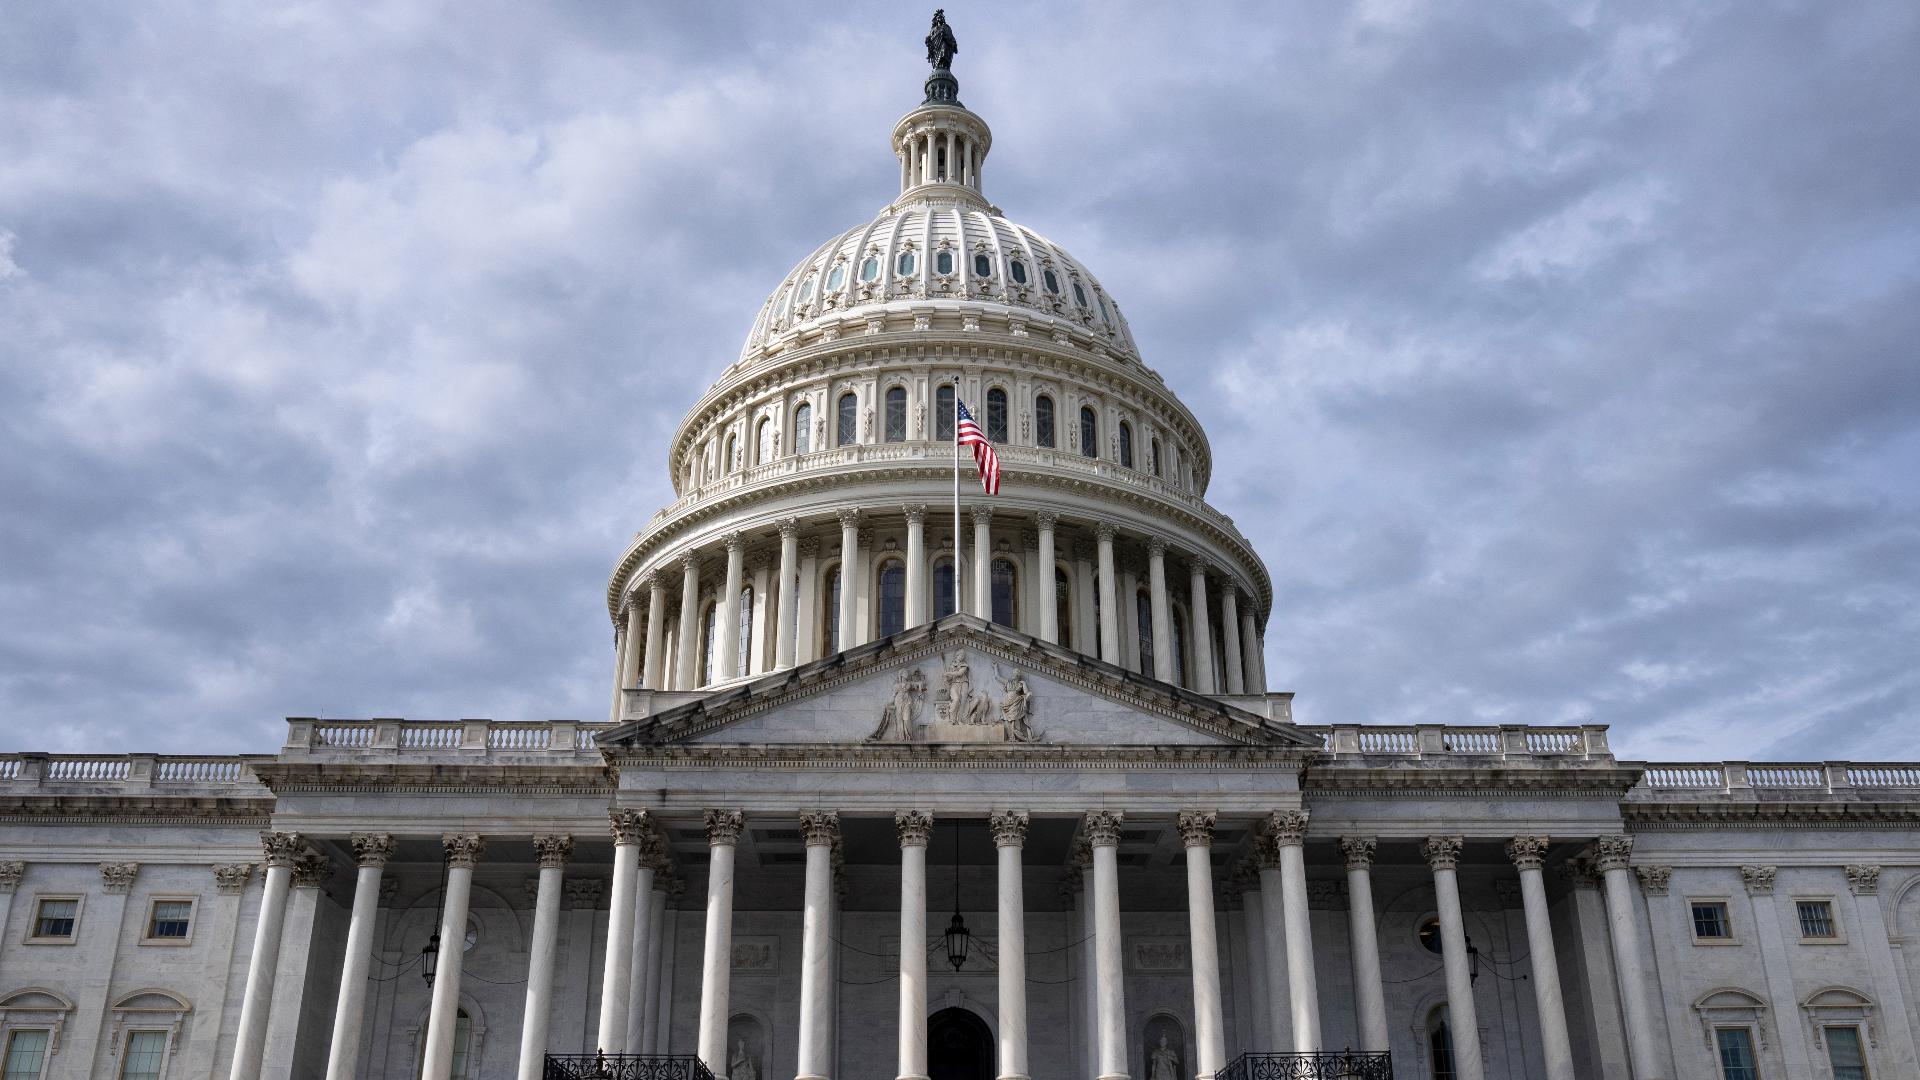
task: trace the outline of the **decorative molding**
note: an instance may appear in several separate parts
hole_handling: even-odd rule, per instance
[[[615,808],[608,811],[611,835],[616,846],[639,845],[652,831],[651,814],[644,808]]]
[[[1850,891],[1857,896],[1876,895],[1881,871],[1878,865],[1854,864],[1845,866],[1844,870]]]
[[[1136,935],[1127,937],[1129,966],[1133,972],[1144,974],[1174,974],[1189,971],[1191,965],[1190,942],[1186,937],[1177,935]]]
[[[604,889],[604,881],[598,878],[576,878],[564,880],[563,889],[567,907],[574,909],[596,909]]]
[[[823,846],[831,847],[838,844],[840,839],[839,819],[837,812],[829,810],[812,810],[802,812],[799,816],[799,826],[806,847]]]
[[[1347,870],[1369,871],[1374,861],[1377,843],[1376,839],[1371,837],[1347,836],[1341,838],[1339,842]]]
[[[1633,867],[1642,887],[1643,892],[1651,896],[1663,896],[1668,895],[1672,870],[1670,866],[1642,866]]]
[[[269,869],[280,868],[292,869],[299,857],[305,850],[305,839],[297,832],[288,832],[269,831],[260,833],[266,864]]]
[[[1772,895],[1774,889],[1776,870],[1774,866],[1743,865],[1740,869],[1743,884],[1750,895]]]
[[[390,833],[356,833],[351,835],[350,842],[358,867],[385,867],[392,857],[395,849],[395,839]]]
[[[216,883],[216,889],[219,894],[234,895],[243,892],[254,872],[254,865],[249,863],[235,863],[233,864],[214,864],[211,869]]]
[[[532,842],[537,855],[538,864],[541,869],[556,868],[564,868],[569,861],[573,852],[574,840],[569,834],[546,834],[534,836]]]
[[[1433,836],[1426,838],[1422,846],[1422,852],[1430,867],[1435,870],[1455,870],[1463,845],[1463,838],[1459,836]]]
[[[0,861],[0,895],[14,893],[22,879],[26,865],[24,861]]]
[[[1029,826],[1029,815],[1025,812],[1007,810],[993,813],[989,819],[989,829],[997,847],[1021,848],[1024,844]]]
[[[124,895],[129,892],[139,872],[140,864],[132,862],[122,863],[100,863],[99,868],[102,878],[102,885],[104,893]]]
[[[1507,856],[1520,871],[1541,871],[1544,865],[1544,858],[1551,845],[1550,837],[1543,835],[1525,835],[1514,837],[1507,842],[1505,850]]]
[[[1083,832],[1090,846],[1097,848],[1103,846],[1112,847],[1117,846],[1124,817],[1123,811],[1103,810],[1090,811],[1085,815]]]
[[[895,823],[900,847],[926,847],[929,841],[933,822],[932,815],[928,812],[920,810],[900,810],[895,813]]]
[[[1217,814],[1213,811],[1181,811],[1177,818],[1177,828],[1181,836],[1184,848],[1211,847]]]
[[[779,937],[772,935],[738,935],[733,938],[730,948],[730,970],[736,974],[764,976],[777,974]]]
[[[710,846],[731,846],[736,845],[745,820],[743,811],[735,809],[707,809],[704,813],[704,824]]]
[[[1598,880],[1589,861],[1583,858],[1574,858],[1560,865],[1560,873],[1573,889],[1593,889],[1598,887]]]
[[[1346,907],[1347,894],[1346,882],[1335,879],[1312,878],[1305,882],[1309,908],[1338,909]]]
[[[1595,841],[1594,867],[1603,874],[1610,871],[1627,869],[1634,845],[1634,837],[1628,834],[1613,834],[1598,836]]]
[[[1267,835],[1276,847],[1303,847],[1310,815],[1310,811],[1303,809],[1275,811],[1269,815],[1266,824]]]
[[[483,855],[485,845],[483,837],[477,834],[444,834],[441,839],[449,867],[472,869]]]

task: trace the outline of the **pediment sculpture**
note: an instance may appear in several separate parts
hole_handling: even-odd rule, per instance
[[[1032,692],[1022,672],[1016,669],[1008,672],[994,665],[994,673],[1001,690],[997,703],[986,691],[974,688],[971,662],[965,649],[946,655],[932,719],[923,725],[919,720],[927,692],[927,679],[917,667],[896,675],[890,697],[883,705],[877,728],[865,740],[872,742],[1037,743],[1045,737],[1031,727]]]

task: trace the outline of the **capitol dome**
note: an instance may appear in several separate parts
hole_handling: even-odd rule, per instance
[[[1185,689],[1226,697],[1264,693],[1260,638],[1272,601],[1268,575],[1249,541],[1206,500],[1212,451],[1197,418],[1144,362],[1119,305],[1092,272],[1058,245],[1007,218],[982,193],[991,129],[959,101],[957,80],[944,68],[927,79],[923,101],[895,124],[890,142],[900,170],[898,195],[871,220],[838,233],[807,254],[775,287],[755,316],[739,357],[691,408],[669,440],[668,464],[676,498],[635,535],[612,574],[607,597],[616,637],[615,718],[625,689],[704,691],[809,663],[953,614],[969,615]],[[1003,473],[999,494],[986,496],[966,460],[956,500],[953,422],[956,395],[995,445]]]

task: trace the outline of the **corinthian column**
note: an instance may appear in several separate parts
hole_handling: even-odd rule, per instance
[[[1506,844],[1506,853],[1518,869],[1528,938],[1533,988],[1542,1031],[1542,1048],[1548,1080],[1573,1080],[1575,1076],[1547,901],[1542,875],[1543,859],[1551,843],[1547,836],[1516,836]]]
[[[730,533],[723,539],[727,555],[723,588],[716,611],[714,632],[716,659],[714,666],[714,678],[716,682],[736,677],[741,672],[741,659],[738,654],[739,641],[738,626],[739,606],[744,568],[744,539],[737,533]]]
[[[932,825],[932,815],[921,810],[897,811],[895,818],[901,851],[901,892],[897,1060],[899,1080],[927,1080],[926,1008],[926,851]]]
[[[1102,523],[1096,526],[1098,571],[1099,624],[1100,660],[1119,666],[1126,666],[1121,651],[1120,631],[1114,546],[1115,529],[1110,525]]]
[[[1128,1080],[1128,1061],[1117,872],[1117,846],[1123,817],[1120,812],[1100,810],[1087,813],[1084,826],[1093,855],[1096,992],[1098,1043],[1098,1080]]]
[[[665,670],[665,652],[664,631],[666,611],[666,589],[663,574],[656,572],[648,576],[649,598],[642,684],[649,689],[664,689],[671,673]]]
[[[931,613],[927,598],[927,562],[925,548],[925,522],[927,510],[924,504],[905,506],[905,515],[908,529],[907,536],[906,574],[904,605],[905,611],[904,626],[910,628],[929,621]]]
[[[857,609],[859,553],[859,511],[855,508],[845,508],[838,512],[841,530],[840,590],[838,616],[839,638],[835,648],[842,652],[860,643],[857,622]]]
[[[795,636],[798,560],[798,519],[788,518],[779,522],[780,552],[776,592],[778,599],[776,632],[776,669],[785,670],[794,667],[796,643]]]
[[[1385,1053],[1390,1048],[1370,878],[1376,843],[1373,838],[1343,837],[1340,843],[1347,871],[1352,965],[1362,1050]]]
[[[392,856],[394,845],[393,836],[386,834],[353,834],[351,841],[358,865],[355,888],[327,1069],[327,1080],[354,1080],[361,1030],[364,1021],[367,974],[370,964],[383,868]]]
[[[724,1077],[727,1060],[726,1037],[730,1003],[731,924],[733,912],[734,864],[738,836],[745,822],[742,811],[709,809],[704,814],[709,843],[708,892],[698,1033],[698,1055],[718,1077]]]
[[[1282,1045],[1282,1034],[1292,1030],[1287,1002],[1289,985],[1284,887],[1278,850],[1269,838],[1262,836],[1255,843],[1253,856],[1259,884],[1260,913],[1269,1031],[1274,1047]]]
[[[1192,563],[1190,575],[1190,615],[1193,658],[1188,682],[1196,692],[1210,695],[1216,693],[1216,679],[1213,664],[1207,573],[1210,564],[1205,559],[1197,558]]]
[[[257,1080],[260,1074],[268,1018],[293,869],[306,848],[301,834],[288,832],[263,832],[261,836],[266,864],[264,890],[247,977],[230,1076],[231,1080]]]
[[[621,657],[622,671],[620,688],[624,690],[639,686],[644,644],[644,629],[640,616],[640,604],[638,595],[630,595],[627,602],[624,635],[624,650]]]
[[[1246,692],[1240,634],[1240,623],[1237,607],[1238,588],[1231,582],[1225,582],[1220,588],[1222,651],[1225,666],[1224,689],[1227,694],[1238,695]]]
[[[1452,1031],[1456,1073],[1460,1080],[1485,1080],[1479,1034],[1456,872],[1463,841],[1457,837],[1428,837],[1422,848],[1433,873],[1448,1001],[1449,1024]]]
[[[1153,655],[1151,659],[1155,678],[1163,682],[1172,682],[1174,677],[1173,644],[1170,607],[1166,584],[1165,563],[1166,543],[1157,536],[1148,542],[1150,607],[1153,626]]]
[[[973,523],[973,570],[974,614],[985,621],[992,621],[993,615],[991,597],[991,527],[992,509],[978,506],[972,511]]]
[[[573,839],[566,835],[543,835],[532,838],[540,862],[533,931],[529,952],[529,966],[517,1080],[541,1080],[550,1029],[552,989],[557,951],[557,939],[563,884],[564,867],[572,852]]]
[[[1226,1066],[1224,1026],[1210,848],[1215,818],[1214,812],[1182,812],[1177,819],[1185,850],[1193,982],[1193,1001],[1197,1058],[1196,1080],[1209,1080]]]
[[[625,1052],[629,1000],[632,972],[631,958],[635,927],[635,898],[638,866],[642,841],[651,829],[650,818],[646,810],[623,808],[608,811],[616,858],[613,870],[597,1042],[598,1049],[603,1053],[618,1054]]]
[[[1039,598],[1038,625],[1040,639],[1052,643],[1059,643],[1058,605],[1056,579],[1055,531],[1058,515],[1050,510],[1037,514],[1037,570],[1040,580],[1036,594]]]
[[[993,814],[988,821],[997,848],[998,916],[999,1080],[1027,1080],[1029,1074],[1022,851],[1030,817],[1025,812],[1005,811]]]
[[[1646,976],[1641,961],[1641,947],[1635,903],[1637,885],[1629,864],[1634,838],[1625,834],[1598,836],[1594,865],[1603,875],[1607,910],[1617,974],[1624,1001],[1629,1054],[1636,1080],[1657,1080],[1664,1075],[1654,1040],[1654,1029]]]
[[[446,834],[442,838],[448,866],[434,982],[432,989],[422,1080],[449,1080],[454,1044],[472,875],[484,847],[483,838],[474,834]]]
[[[682,581],[675,676],[673,690],[688,690],[698,687],[699,566],[697,556],[689,552],[682,560]]]
[[[833,879],[832,854],[839,837],[837,813],[830,811],[809,811],[799,817],[805,844],[806,869],[805,873],[797,1080],[827,1080],[832,1070],[833,1049],[831,1035],[833,1020],[832,952],[829,946]]]
[[[1316,1053],[1320,1051],[1320,1024],[1316,974],[1314,966],[1303,847],[1309,815],[1305,809],[1273,813],[1269,819],[1269,832],[1277,849],[1284,888],[1284,913],[1289,991],[1295,1053]]]

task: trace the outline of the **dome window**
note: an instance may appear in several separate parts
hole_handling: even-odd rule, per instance
[[[954,270],[954,258],[951,251],[943,250],[936,253],[935,268],[936,272],[943,275],[952,274]]]
[[[1087,297],[1081,285],[1077,280],[1072,283],[1072,291],[1077,304],[1084,308],[1089,306]],[[802,298],[803,302],[808,297],[803,294]],[[811,283],[806,287],[810,289]]]
[[[834,267],[828,275],[826,287],[829,292],[837,291],[844,285],[846,268],[844,264],[839,264]]]
[[[1134,468],[1134,458],[1131,425],[1125,421],[1121,421],[1118,427],[1119,461],[1122,466],[1128,468]]]
[[[1015,259],[1010,262],[1010,274],[1013,282],[1024,285],[1029,282],[1026,264],[1021,260]]]
[[[870,283],[877,279],[879,272],[879,259],[875,256],[870,256],[861,263],[859,275],[861,281]]]
[[[1100,313],[1104,323],[1111,326],[1112,322],[1111,312],[1107,301],[1103,294],[1098,296]]]
[[[956,407],[954,387],[950,384],[938,386],[935,396],[935,438],[941,441],[951,441],[955,436]]]
[[[796,407],[793,416],[794,436],[792,442],[794,454],[805,454],[811,452],[811,430],[812,424],[811,405],[803,402]]]
[[[809,302],[813,296],[815,281],[815,276],[810,274],[803,282],[800,289],[798,299],[803,304]]]
[[[839,398],[836,407],[836,428],[837,444],[841,446],[849,446],[856,444],[858,427],[857,419],[858,405],[856,395],[852,392],[846,392]]]
[[[992,278],[992,261],[988,255],[981,253],[974,257],[973,266],[975,276],[981,278]]]
[[[886,442],[902,442],[906,440],[907,418],[907,393],[904,388],[896,386],[888,389],[885,395],[885,431],[884,436]]]
[[[1043,394],[1036,398],[1034,411],[1036,444],[1041,447],[1054,448],[1056,444],[1055,423],[1055,406],[1051,396]]]
[[[1043,281],[1046,289],[1049,293],[1057,295],[1061,292],[1057,276],[1051,269],[1043,271]]]
[[[1091,406],[1083,406],[1080,412],[1080,451],[1083,456],[1093,458],[1098,456],[1098,442],[1097,415]]]
[[[897,274],[901,276],[908,276],[913,274],[917,265],[914,253],[906,250],[899,255],[896,265]]]
[[[1008,398],[1004,389],[995,388],[988,391],[986,397],[986,434],[989,441],[1003,444],[1009,441],[1008,410]]]

